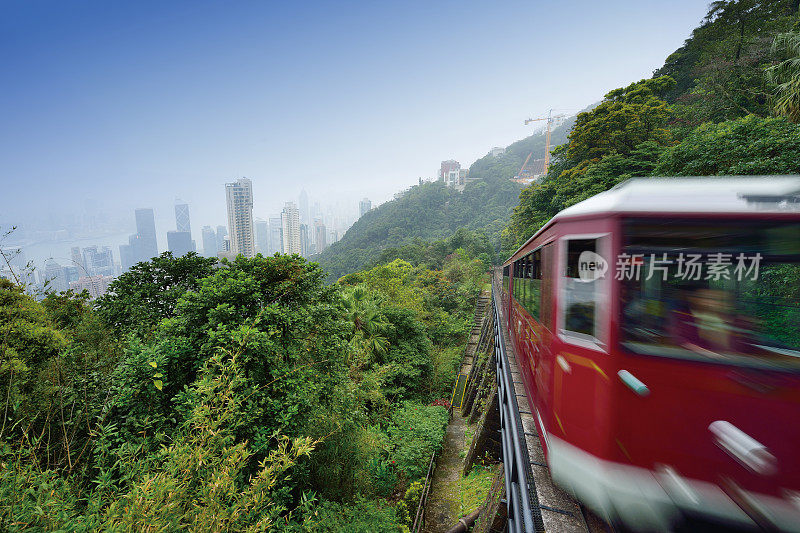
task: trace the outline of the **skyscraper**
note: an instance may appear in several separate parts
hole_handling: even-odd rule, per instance
[[[177,231],[182,232],[187,232],[191,233],[190,219],[189,214],[189,208],[188,204],[182,203],[176,203],[175,207],[176,227]]]
[[[255,221],[255,230],[256,252],[265,255],[269,255],[269,225],[267,221],[257,218]]]
[[[168,248],[172,253],[174,257],[181,257],[194,250],[191,237],[191,233],[187,231],[168,231],[167,234]]]
[[[86,266],[83,260],[83,257],[81,253],[80,247],[71,247],[71,257],[73,265],[77,267],[80,271],[86,271]]]
[[[300,225],[299,212],[294,202],[287,202],[284,208],[281,216],[282,222],[282,252],[285,254],[302,254],[302,245],[300,231]]]
[[[321,220],[317,219],[314,222],[314,226],[316,249],[316,253],[321,253],[327,246],[327,228]]]
[[[270,216],[269,221],[269,230],[270,234],[269,251],[270,255],[277,253],[282,253],[283,248],[282,227],[282,220],[280,214],[275,214]]]
[[[299,208],[300,222],[303,224],[308,224],[310,221],[309,198],[304,188],[299,195]]]
[[[309,249],[310,245],[309,232],[308,226],[305,224],[300,224],[300,233],[301,251],[301,255],[305,257],[309,256]]]
[[[367,198],[363,198],[359,203],[359,207],[360,217],[371,210],[371,201]]]
[[[227,227],[220,224],[217,228],[216,234],[217,248],[217,252],[226,250],[225,244],[228,234]]]
[[[140,208],[135,210],[135,214],[138,239],[137,262],[150,260],[153,257],[158,256],[158,251],[153,208]]]
[[[242,254],[246,257],[253,257],[255,250],[253,220],[252,212],[253,204],[252,183],[250,179],[242,178],[234,182],[225,184],[227,202],[228,224],[231,252],[236,255]]]
[[[49,283],[48,292],[63,292],[67,290],[68,284],[63,267],[52,259],[48,259],[45,263],[45,270],[44,275],[45,281]]]
[[[218,249],[216,232],[209,226],[203,226],[202,231],[203,255],[207,257],[216,257]]]

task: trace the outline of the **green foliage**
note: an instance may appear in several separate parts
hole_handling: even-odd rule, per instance
[[[793,124],[782,118],[761,118],[752,116],[715,124],[705,124],[697,128],[679,144],[664,150],[653,173],[657,175],[671,175],[680,176],[781,174],[800,173],[800,126]]]
[[[173,316],[179,298],[186,292],[196,290],[200,280],[211,274],[216,259],[202,257],[192,252],[178,258],[173,257],[172,252],[164,252],[158,257],[136,264],[112,283],[107,294],[97,300],[97,305],[100,313],[113,328],[121,333],[135,333],[141,336],[153,329],[161,320]]]
[[[766,70],[768,80],[777,85],[773,109],[776,114],[783,116],[795,123],[800,122],[800,30],[792,32],[782,33],[776,36],[772,46],[773,53],[783,53],[787,58]]]
[[[388,429],[388,433],[390,440],[390,460],[397,468],[399,473],[407,480],[415,480],[425,476],[430,458],[441,447],[449,417],[447,409],[441,406],[428,406],[415,403],[407,402],[391,414],[391,423]]]
[[[303,523],[302,531],[317,533],[337,533],[346,532],[351,533],[398,532],[407,531],[399,521],[395,508],[385,501],[372,501],[364,499],[358,499],[352,504],[345,504],[333,502],[324,502],[314,510],[314,515],[307,518]]]

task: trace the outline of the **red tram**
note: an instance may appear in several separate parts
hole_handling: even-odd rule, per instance
[[[690,515],[734,525],[800,532],[800,176],[772,177],[633,179],[560,212],[511,257],[503,266],[503,300],[508,328],[554,481],[600,514],[638,530],[668,530]]]

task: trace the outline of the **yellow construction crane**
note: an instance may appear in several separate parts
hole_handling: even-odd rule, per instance
[[[532,118],[526,119],[523,124],[527,125],[532,122],[546,120],[546,141],[544,161],[543,174],[546,175],[548,171],[550,156],[551,128],[556,118],[557,119],[566,117],[562,114],[556,115],[552,115],[552,108],[548,113],[548,117]]]

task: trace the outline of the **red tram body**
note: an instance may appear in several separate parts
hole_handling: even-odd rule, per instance
[[[506,320],[553,480],[603,516],[641,530],[668,530],[685,517],[697,515],[726,523],[800,532],[800,237],[800,176],[783,177],[634,179],[566,209],[553,218],[503,265],[503,296]],[[692,276],[687,276],[689,256],[694,256]]]

